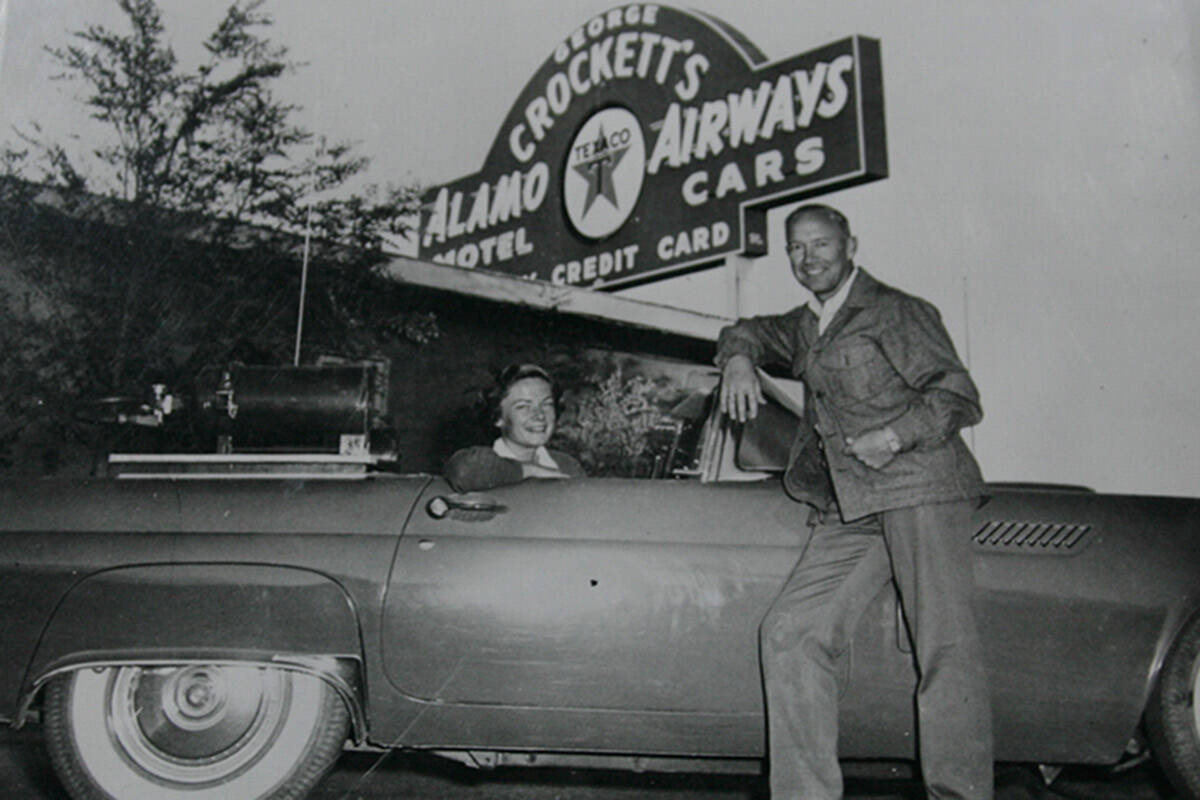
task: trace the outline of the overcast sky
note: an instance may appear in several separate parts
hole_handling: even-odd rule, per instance
[[[263,8],[276,20],[271,37],[290,47],[292,57],[308,65],[287,80],[287,95],[305,107],[301,116],[313,131],[359,142],[361,151],[373,160],[372,177],[380,181],[414,179],[433,184],[477,170],[502,120],[522,88],[562,38],[610,4],[575,0],[451,0],[435,2],[404,0],[270,0]],[[67,83],[52,84],[53,62],[40,51],[43,45],[68,41],[71,32],[94,20],[119,29],[124,18],[109,0],[0,0],[8,15],[0,80],[0,131],[33,118],[57,130],[64,119],[79,124],[75,93]],[[183,61],[200,56],[199,42],[219,20],[228,4],[219,0],[159,0],[170,41]],[[753,13],[762,23],[757,31],[747,31],[763,49],[777,44],[780,56],[823,42],[824,32],[814,31],[762,41],[772,28],[767,14]],[[726,16],[746,3],[704,2],[704,9]],[[790,7],[790,2],[749,4],[761,9]]]
[[[774,61],[856,33],[881,40],[890,172],[888,179],[835,193],[827,199],[847,211],[860,237],[859,261],[879,278],[934,301],[980,386],[987,416],[971,437],[989,479],[1087,483],[1103,490],[1200,495],[1200,357],[1200,255],[1200,4],[1192,0],[968,0],[799,2],[795,0],[694,0],[685,4],[716,15],[739,29]],[[437,183],[476,172],[516,97],[561,39],[612,3],[583,0],[269,0],[276,39],[309,65],[287,83],[310,129],[354,141],[373,162],[371,180]],[[53,66],[40,50],[90,21],[121,24],[115,5],[101,0],[0,0],[5,20],[0,73],[0,134],[36,119],[57,135],[72,131],[94,142],[67,84],[52,82]],[[805,299],[785,268],[780,229],[784,208],[769,217],[771,253],[744,268],[745,292],[735,303],[727,270],[712,270],[627,291],[630,296],[721,314],[779,312]],[[161,0],[172,41],[185,62],[225,10],[222,1]]]

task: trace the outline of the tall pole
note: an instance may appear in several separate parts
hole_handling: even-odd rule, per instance
[[[299,366],[300,358],[308,272],[310,250],[312,211],[312,204],[310,200],[307,211],[306,225],[303,249],[301,282],[296,333],[293,366]]]

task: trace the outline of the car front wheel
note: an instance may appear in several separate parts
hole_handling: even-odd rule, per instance
[[[226,800],[230,798],[303,798],[339,756],[349,728],[348,712],[337,694],[318,677],[275,668],[233,665],[192,664],[169,666],[86,668],[54,678],[47,687],[44,716],[48,748],[58,776],[75,800],[162,798],[170,800]]]
[[[1147,720],[1154,752],[1161,766],[1184,797],[1200,798],[1200,609],[1191,616],[1180,632],[1165,659],[1148,709]]]

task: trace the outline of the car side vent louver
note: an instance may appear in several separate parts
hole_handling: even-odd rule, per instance
[[[1074,555],[1089,541],[1091,526],[1078,524],[1005,521],[992,520],[985,523],[974,533],[973,540],[978,548],[990,551],[1000,551],[1032,555]]]

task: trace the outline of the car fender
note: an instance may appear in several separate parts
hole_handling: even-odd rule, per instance
[[[365,734],[364,693],[361,681],[363,646],[357,611],[349,594],[333,579],[312,570],[291,567],[212,562],[181,564],[152,564],[120,567],[93,573],[74,585],[57,606],[44,629],[25,675],[19,721],[39,690],[53,676],[76,669],[121,664],[163,665],[201,661],[216,663],[254,663],[316,674],[338,691],[350,709],[357,741]]]
[[[1200,613],[1200,591],[1188,592],[1185,599],[1170,608],[1164,621],[1149,672],[1142,699],[1144,706],[1158,681],[1165,659],[1181,634],[1186,623],[1196,614]]]

